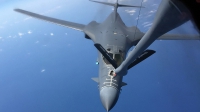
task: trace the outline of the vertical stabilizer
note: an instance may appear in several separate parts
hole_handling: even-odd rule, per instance
[[[117,17],[117,11],[118,7],[130,7],[143,8],[142,6],[138,6],[126,5],[120,4],[119,5],[118,0],[116,0],[116,3],[112,3],[106,2],[97,1],[89,0],[89,1],[98,3],[111,6],[114,6],[115,17],[114,18],[116,21]]]
[[[98,3],[102,4],[116,7],[116,8],[121,7],[132,7],[143,8],[145,8],[141,6],[137,6],[127,5],[120,4],[119,5],[118,0],[115,2],[117,3],[113,3],[105,2],[97,1],[89,0],[89,1]]]

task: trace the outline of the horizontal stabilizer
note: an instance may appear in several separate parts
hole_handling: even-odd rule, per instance
[[[141,8],[139,7],[143,8],[145,7],[139,6],[126,5],[115,3],[117,4],[113,3],[105,2],[99,1],[95,1],[89,0],[89,1],[98,3],[106,5],[112,6],[116,7],[114,6],[121,7],[132,7]]]
[[[98,83],[99,83],[99,79],[97,78],[92,78],[92,80]]]
[[[112,58],[108,53],[100,44],[97,43],[93,45],[99,50],[99,51],[107,60],[110,64],[112,64],[113,67],[116,68],[118,67],[114,59],[113,60],[113,56]]]
[[[127,5],[118,4],[118,7],[131,7],[142,8],[146,8],[142,6],[137,6]]]
[[[114,6],[116,4],[105,2],[95,1],[89,0],[89,1],[98,3],[111,6]]]
[[[66,21],[53,18],[41,15],[27,11],[20,9],[14,9],[14,11],[27,15],[35,18],[43,20],[54,23],[60,25],[70,28],[81,31],[83,31],[83,30],[85,26],[85,25],[80,24]]]
[[[129,69],[141,62],[156,52],[153,50],[148,50],[144,51],[136,60],[135,58],[135,61],[131,63],[128,67],[128,69]]]
[[[126,86],[128,84],[124,82],[123,83],[122,81],[121,86]]]

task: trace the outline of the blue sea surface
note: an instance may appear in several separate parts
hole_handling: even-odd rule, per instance
[[[105,112],[100,100],[97,83],[90,79],[98,76],[98,67],[95,63],[97,59],[97,51],[91,40],[85,39],[84,33],[71,29],[35,19],[18,13],[13,11],[14,8],[19,8],[48,16],[87,25],[91,21],[95,20],[100,23],[104,21],[113,10],[112,7],[102,5],[91,2],[87,0],[61,0],[41,1],[37,0],[33,1],[20,1],[12,0],[8,1],[2,0],[0,4],[0,33],[0,112],[91,112]],[[163,41],[157,40],[148,48],[157,51],[154,55],[128,71],[128,75],[123,78],[128,85],[123,87],[118,101],[116,105],[110,112],[200,112],[200,58],[200,41],[196,40],[171,40]],[[143,3],[143,8],[137,25],[137,20],[139,12],[139,8],[119,8],[118,11],[125,24],[128,26],[136,25],[142,32],[146,32],[151,26],[157,9],[161,0],[144,0]],[[170,32],[173,34],[198,34],[190,21],[182,26]],[[120,3],[127,4],[140,5],[142,0],[121,0]],[[104,0],[108,2],[116,2],[113,0]]]

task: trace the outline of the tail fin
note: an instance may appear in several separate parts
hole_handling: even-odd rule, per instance
[[[118,0],[117,1],[117,3],[113,3],[103,2],[90,0],[89,1],[98,3],[102,4],[116,7],[116,8],[121,7],[132,7],[141,8],[145,8],[141,6],[136,6],[128,5],[118,4]]]
[[[138,6],[126,5],[118,4],[118,0],[115,2],[117,3],[111,3],[98,1],[89,0],[89,1],[98,3],[111,6],[114,6],[114,15],[115,13],[114,17],[114,21],[116,21],[117,17],[117,11],[118,7],[132,7],[141,8],[145,8],[142,6]]]

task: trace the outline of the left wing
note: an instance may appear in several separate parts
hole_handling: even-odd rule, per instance
[[[156,40],[200,40],[200,35],[190,35],[176,34],[165,34],[161,36]]]
[[[85,25],[80,24],[66,21],[53,18],[41,15],[27,11],[20,9],[14,9],[14,11],[27,15],[35,18],[43,20],[54,23],[60,25],[70,28],[81,31],[83,31],[83,30],[85,26]]]

